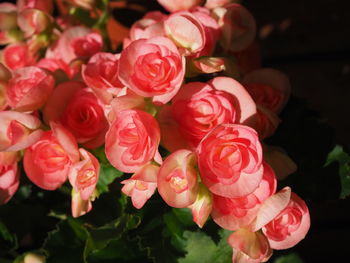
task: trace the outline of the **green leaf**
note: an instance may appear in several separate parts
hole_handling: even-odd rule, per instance
[[[293,253],[285,256],[282,256],[278,258],[275,261],[274,259],[274,263],[303,263],[303,261],[297,254]]]
[[[336,145],[334,149],[328,154],[327,160],[325,164],[325,166],[327,166],[334,162],[338,162],[339,168],[338,170],[341,182],[341,191],[340,198],[345,198],[350,195],[350,155],[344,151],[342,147],[338,145]]]
[[[15,234],[10,233],[10,232],[4,223],[0,220],[0,255],[3,255],[16,249],[17,249],[18,246],[17,237]]]
[[[210,236],[207,235],[203,232],[198,231],[196,232],[184,231],[184,237],[187,242],[186,248],[187,253],[185,257],[178,259],[178,263],[195,263],[199,262],[204,263],[213,263],[211,262],[220,263],[232,263],[232,250],[227,243],[226,240],[228,236],[232,232],[225,230],[220,230],[219,234],[221,238],[218,244],[215,243]]]
[[[194,226],[195,224],[193,220],[192,213],[190,209],[188,208],[173,208],[172,211],[172,213],[176,215],[177,219],[185,226]]]
[[[120,177],[124,174],[109,164],[107,164],[101,163],[100,174],[99,179],[97,185],[97,189],[100,194],[103,193],[108,192],[108,185],[112,183],[115,179]]]

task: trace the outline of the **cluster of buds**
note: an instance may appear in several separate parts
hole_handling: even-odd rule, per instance
[[[73,23],[68,19],[51,17],[52,1],[18,1],[17,6],[5,3],[0,14],[7,22],[0,28],[2,40],[14,30],[19,38],[6,38],[0,66],[0,203],[6,203],[18,188],[19,178],[17,163],[20,159],[18,152],[23,152],[23,164],[26,175],[35,185],[46,190],[55,190],[68,180],[72,187],[72,216],[77,217],[91,211],[100,174],[100,163],[90,151],[102,146],[109,161],[116,169],[133,175],[122,182],[122,192],[129,196],[135,208],[142,208],[156,190],[168,205],[177,208],[191,208],[195,224],[202,228],[210,214],[219,227],[234,231],[227,241],[233,248],[233,262],[266,262],[270,257],[273,249],[285,249],[293,246],[305,237],[310,225],[309,213],[305,202],[287,187],[276,193],[277,179],[283,179],[296,169],[294,162],[280,149],[263,144],[264,139],[273,135],[280,122],[278,115],[286,104],[290,94],[290,85],[287,77],[279,71],[268,68],[261,68],[259,54],[255,43],[256,25],[253,16],[242,5],[228,1],[208,0],[203,6],[199,6],[203,1],[158,1],[171,14],[166,14],[156,11],[147,13],[143,18],[133,24],[119,54],[106,52],[100,32]],[[160,145],[168,151],[167,156],[161,155],[158,150]],[[87,3],[86,9],[91,9],[92,1],[73,1]]]

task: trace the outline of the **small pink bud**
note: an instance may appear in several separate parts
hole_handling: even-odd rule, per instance
[[[211,192],[202,184],[200,182],[196,200],[189,208],[191,209],[193,217],[193,221],[201,228],[202,228],[209,216],[212,210],[212,205],[213,205]]]

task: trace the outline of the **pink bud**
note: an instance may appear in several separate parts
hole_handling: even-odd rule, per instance
[[[179,150],[174,152],[166,158],[160,169],[157,182],[158,186],[158,191],[159,193],[167,204],[173,207],[180,208],[184,208],[189,206],[195,202],[197,195],[198,191],[197,172],[195,168],[196,162],[195,154],[188,150]]]
[[[24,32],[26,37],[30,37],[34,34],[38,34],[42,32],[49,27],[52,22],[53,22],[53,18],[48,14],[43,11],[36,9],[24,9],[23,11],[19,13],[18,20],[18,25],[23,32]]]
[[[270,258],[272,254],[272,250],[266,237],[260,232],[250,232],[248,229],[240,228],[229,236],[228,242],[233,249],[233,253],[232,262],[235,263],[255,263],[266,262]]]
[[[17,163],[18,156],[16,152],[0,152],[0,205],[6,203],[10,200],[17,190],[19,185],[19,172],[18,168]]]
[[[83,200],[81,197],[80,193],[73,189],[72,188],[71,199],[72,197],[71,203],[71,207],[72,215],[74,218],[79,217],[91,211],[92,207],[92,205],[91,200]]]
[[[151,164],[146,164],[129,179],[121,182],[123,185],[122,192],[128,196],[130,196],[132,200],[133,206],[138,209],[142,208],[146,202],[154,193],[157,187],[157,176],[159,171],[159,167],[155,165]]]
[[[212,210],[212,206],[213,204],[212,199],[212,195],[211,193],[203,184],[199,183],[199,187],[197,197],[195,202],[191,205],[188,207],[192,210],[193,220],[201,229],[207,220]]]
[[[193,63],[196,69],[201,73],[212,73],[219,72],[225,70],[225,62],[224,58],[218,57],[200,57],[198,58],[193,60]]]

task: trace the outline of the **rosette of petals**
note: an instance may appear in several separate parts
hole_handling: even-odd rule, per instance
[[[52,58],[61,59],[69,64],[70,62],[79,57],[88,58],[101,51],[103,43],[101,35],[99,33],[95,32],[90,29],[83,26],[74,26],[66,29],[60,37],[56,44],[51,48],[47,50],[46,54],[46,58]]]
[[[54,190],[60,187],[66,180],[70,169],[73,164],[79,161],[79,153],[76,141],[72,134],[62,126],[58,124],[51,123],[52,130],[44,132],[40,139],[34,144],[28,148],[26,150],[24,154],[24,169],[28,177],[34,184],[43,189],[48,190]]]
[[[267,199],[259,210],[255,224],[255,229],[260,229],[262,226],[262,230],[268,239],[272,249],[286,249],[294,246],[302,240],[306,235],[310,227],[310,217],[308,208],[302,199],[294,193],[293,194],[288,186],[281,190],[281,191]]]
[[[36,57],[29,50],[29,46],[25,43],[17,43],[6,46],[3,50],[2,53],[2,60],[5,65],[10,69],[12,70],[16,70],[16,69],[29,66],[34,65],[36,61]]]
[[[17,190],[19,185],[19,173],[17,164],[18,156],[17,152],[0,152],[0,205],[6,203],[10,200]]]
[[[100,165],[98,161],[95,156],[90,153],[82,148],[79,149],[81,160],[73,164],[70,169],[68,176],[70,183],[76,192],[79,192],[81,199],[85,201],[89,200],[93,194],[95,190],[98,180],[100,172]]]
[[[26,37],[30,37],[34,34],[38,34],[42,32],[48,28],[53,22],[53,18],[47,13],[41,10],[32,8],[27,8],[25,9],[19,13],[17,21],[18,21],[18,25]]]
[[[263,233],[259,232],[252,232],[246,229],[242,228],[233,233],[229,236],[228,241],[229,244],[233,249],[232,263],[255,263],[266,262],[270,258],[272,254],[272,250],[270,247],[268,239],[264,235]]]
[[[52,76],[45,71],[37,67],[31,66],[33,67],[27,67],[19,68],[12,73],[12,77],[9,81],[6,87],[6,98],[9,106],[13,109],[20,111],[33,111],[38,109],[42,107],[46,102],[48,98],[51,94],[53,90],[54,86],[54,80]]]
[[[235,198],[245,196],[253,192],[259,185],[263,176],[262,153],[262,149],[256,131],[247,126],[236,124],[221,124],[209,132],[203,139],[198,146],[197,151],[199,167],[202,181],[209,189],[214,194],[230,198]]]
[[[199,183],[198,193],[196,199],[196,201],[191,205],[189,207],[191,210],[193,218],[193,221],[201,228],[203,227],[209,216],[212,210],[213,201],[212,200],[213,197],[211,192],[201,183]]]
[[[201,4],[202,0],[185,0],[187,1],[181,0],[174,0],[170,1],[166,0],[157,0],[159,4],[163,6],[167,11],[172,12],[180,11],[189,10],[192,8]]]
[[[57,121],[61,123],[74,135],[77,140],[77,142],[82,144],[88,148],[94,148],[103,144],[105,135],[108,129],[108,122],[104,114],[104,106],[97,98],[91,89],[85,87],[85,84],[81,82],[70,81],[59,84],[55,89],[52,95],[45,106],[44,111],[44,117],[46,122],[53,121]]]
[[[154,37],[161,36],[165,36],[165,34],[163,26],[163,22],[166,18],[168,16],[158,11],[151,11],[153,12],[148,12],[143,18],[137,21],[131,26],[129,34],[129,38],[124,39],[124,40],[123,44],[124,48],[130,44],[130,42],[140,39],[148,39]]]
[[[198,192],[198,183],[197,181],[198,177],[196,167],[196,155],[191,151],[183,149],[177,151],[170,154],[165,160],[161,166],[158,176],[157,184],[159,193],[162,197],[165,202],[170,206],[178,208],[184,208],[189,206],[193,204],[196,200]]]
[[[114,95],[117,96],[120,91],[124,86],[120,81],[118,77],[118,73],[119,63],[120,54],[115,54],[100,52],[92,56],[89,61],[87,65],[82,67],[82,76],[86,84],[95,91],[98,96],[106,103],[109,103]]]
[[[189,55],[197,53],[203,49],[206,43],[206,36],[204,28],[202,24],[198,18],[189,12],[185,11],[181,11],[170,15],[164,22],[164,30],[166,35],[180,48],[181,52],[185,55]]]
[[[147,164],[136,172],[130,179],[124,180],[121,182],[123,185],[122,192],[131,198],[134,207],[138,209],[142,208],[146,202],[154,193],[157,187],[157,177],[159,170],[159,166],[151,164]]]
[[[125,49],[122,51],[119,62],[122,67],[119,67],[119,78],[122,83],[139,95],[146,97],[153,97],[153,102],[164,104],[170,101],[179,89],[183,81],[184,75],[185,59],[179,53],[172,41],[164,37],[155,37],[148,39],[142,39],[134,41]]]
[[[290,83],[288,77],[283,73],[277,70],[268,68],[264,68],[262,69],[256,70],[244,76],[242,82],[244,86],[251,95],[255,102],[260,105],[277,114],[280,113],[283,108],[286,104],[288,100],[290,95],[291,89]]]
[[[118,112],[115,116],[114,120],[111,124],[105,139],[105,150],[107,158],[114,167],[123,172],[130,173],[136,172],[155,157],[158,153],[158,147],[160,139],[160,133],[158,123],[149,113],[135,109],[126,109]]]
[[[0,3],[0,31],[7,31],[12,29],[16,27],[17,25],[17,8],[14,4],[4,2],[6,3]]]
[[[14,111],[0,111],[0,151],[17,151],[22,150],[30,146],[38,140],[41,136],[43,132],[40,128],[41,124],[40,120],[36,117],[28,114]]]
[[[32,8],[44,11],[45,12],[50,14],[53,10],[53,1],[51,0],[17,0],[17,7],[19,11],[19,12],[26,9]]]
[[[267,163],[263,163],[264,169],[264,174],[258,188],[252,193],[246,196],[241,197],[237,198],[225,198],[214,194],[213,203],[212,219],[220,226],[226,229],[231,230],[236,230],[243,227],[248,227],[255,218],[259,209],[264,201],[269,197],[275,193],[277,185],[275,175],[272,169],[268,165]]]
[[[189,146],[195,148],[207,133],[218,125],[225,123],[239,123],[249,125],[254,123],[256,111],[256,107],[254,102],[244,88],[238,82],[231,78],[225,77],[216,77],[207,83],[195,82],[191,82],[184,85],[177,95],[173,98],[172,111],[172,115],[178,124],[180,133],[186,140]],[[167,129],[163,132],[173,133],[176,132],[176,129]],[[164,140],[166,148],[168,143]]]
[[[235,3],[213,9],[213,14],[217,21],[220,26],[222,34],[220,41],[222,47],[226,52],[229,51],[236,52],[244,50],[246,48],[254,41],[256,33],[256,25],[255,20],[251,13],[245,8],[239,4]]]

